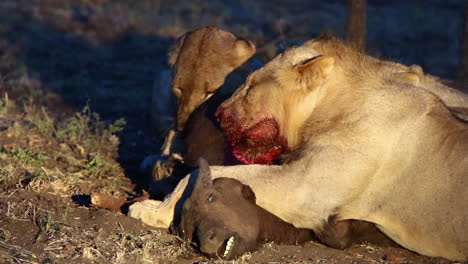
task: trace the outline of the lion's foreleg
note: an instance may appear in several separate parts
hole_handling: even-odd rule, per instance
[[[342,219],[340,214],[341,210],[348,209],[347,205],[355,199],[360,199],[359,195],[362,193],[375,169],[374,164],[363,158],[362,154],[327,147],[325,151],[318,152],[297,162],[281,166],[253,165],[247,165],[224,167],[211,166],[213,178],[226,177],[235,178],[248,185],[254,190],[257,200],[257,204],[286,221],[300,228],[306,228],[320,231],[330,216],[337,215],[339,220],[366,214],[356,209],[351,216],[348,212]]]
[[[164,199],[164,201],[147,200],[133,204],[129,208],[128,214],[129,216],[137,219],[141,219],[142,222],[151,226],[162,228],[168,228],[172,222],[175,214],[175,209],[177,204],[182,198],[190,179],[190,175],[186,175],[179,183],[173,192]]]

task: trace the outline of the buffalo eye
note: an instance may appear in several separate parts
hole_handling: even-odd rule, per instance
[[[207,202],[212,202],[214,199],[214,195],[212,194],[210,194],[207,199],[209,201]]]

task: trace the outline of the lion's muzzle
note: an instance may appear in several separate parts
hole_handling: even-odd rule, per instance
[[[278,122],[273,118],[264,118],[256,122],[252,125],[248,126],[245,121],[238,118],[236,116],[222,108],[218,108],[216,115],[222,129],[231,146],[233,155],[240,161],[247,164],[274,164],[280,155],[284,153],[288,148],[287,143],[285,138],[281,136]]]

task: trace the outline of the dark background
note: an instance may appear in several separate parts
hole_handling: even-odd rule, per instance
[[[237,1],[223,0],[164,1],[154,0],[0,0],[0,75],[5,81],[0,88],[21,101],[36,100],[50,109],[57,108],[56,115],[65,112],[61,107],[79,111],[87,104],[109,124],[122,117],[127,120],[127,125],[121,138],[120,159],[129,172],[134,172],[142,158],[158,149],[160,141],[149,129],[149,110],[151,106],[151,91],[154,78],[160,70],[167,68],[166,55],[168,47],[177,36],[189,30],[208,25],[217,26],[252,40],[261,45],[277,38],[287,28],[288,41],[278,42],[276,46],[282,48],[292,43],[316,37],[322,32],[329,31],[340,37],[344,37],[346,18],[346,0],[315,1],[307,0],[241,0]],[[439,1],[432,0],[408,1],[369,0],[368,5],[368,33],[367,50],[373,55],[409,64],[419,64],[429,73],[449,79],[456,79],[463,28],[463,12],[466,1],[461,0]],[[273,55],[278,50],[274,49],[268,55]]]

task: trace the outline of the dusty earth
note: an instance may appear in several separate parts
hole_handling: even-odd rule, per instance
[[[317,36],[325,28],[341,36],[345,19],[343,1],[289,1],[287,7],[284,1],[169,1],[147,0],[136,1],[84,0],[1,0],[0,5],[0,263],[177,263],[222,262],[201,256],[188,244],[167,232],[146,226],[120,213],[89,207],[89,194],[94,192],[107,193],[118,196],[147,189],[149,181],[138,173],[138,165],[145,156],[157,153],[161,144],[161,135],[155,135],[148,124],[152,82],[157,73],[167,67],[165,55],[172,40],[181,33],[199,26],[216,25],[262,44],[278,35],[277,25],[286,22],[294,26],[288,32],[290,40],[266,49],[264,57],[270,57],[290,43]],[[369,1],[369,49],[371,53],[404,62],[422,64],[427,72],[454,79],[460,40],[463,1],[397,1],[391,5],[386,1]],[[245,255],[234,263],[452,263],[444,259],[424,257],[398,247],[381,247],[365,243],[343,250],[331,249],[311,241],[303,246],[267,244],[255,253]]]

